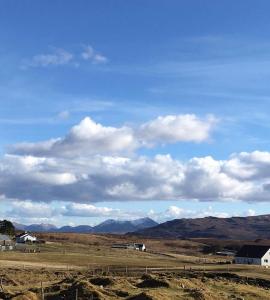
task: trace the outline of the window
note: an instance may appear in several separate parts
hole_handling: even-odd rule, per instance
[[[267,263],[268,263],[268,259],[264,259],[264,262]]]

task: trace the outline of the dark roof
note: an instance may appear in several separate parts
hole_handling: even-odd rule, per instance
[[[245,245],[237,252],[236,257],[243,257],[258,258],[262,258],[270,248],[270,246],[262,245]]]

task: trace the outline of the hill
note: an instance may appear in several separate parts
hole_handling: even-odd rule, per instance
[[[131,234],[148,237],[157,238],[206,238],[229,239],[247,240],[260,239],[266,239],[270,238],[270,215],[262,215],[260,216],[238,217],[224,218],[210,217],[191,219],[177,219],[160,224],[154,227],[139,230]]]

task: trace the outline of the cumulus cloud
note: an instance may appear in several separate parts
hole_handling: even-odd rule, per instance
[[[234,201],[238,200],[249,201],[270,201],[270,153],[260,151],[236,153],[224,160],[217,160],[210,156],[192,158],[186,161],[181,161],[174,159],[169,155],[157,155],[151,158],[137,155],[135,150],[141,147],[147,147],[151,144],[185,142],[201,142],[208,139],[211,131],[216,121],[214,117],[199,118],[194,115],[162,116],[149,122],[133,128],[127,126],[117,127],[104,126],[87,117],[78,124],[72,127],[66,136],[36,143],[23,143],[12,146],[9,154],[4,155],[0,162],[0,193],[15,199],[47,202],[60,200],[90,205],[94,202],[105,201],[150,200],[181,200],[196,199],[200,201]],[[92,206],[84,207],[89,214],[97,212]],[[67,211],[79,211],[79,207],[71,206]]]
[[[68,156],[81,155],[83,156],[97,154],[109,154],[128,153],[133,151],[138,148],[160,143],[163,144],[181,142],[202,142],[208,139],[211,131],[215,125],[216,119],[212,116],[202,120],[194,115],[177,115],[175,116],[168,116],[160,117],[142,125],[137,128],[133,128],[125,126],[116,128],[107,126],[97,123],[89,117],[84,118],[80,123],[71,128],[70,132],[63,138],[58,138],[36,143],[22,143],[12,146],[11,152],[19,154],[27,154],[39,156]]]
[[[182,142],[201,142],[207,140],[209,137],[210,132],[213,128],[217,121],[217,119],[213,116],[207,116],[207,118],[203,119],[198,118],[195,114],[187,114],[185,115],[175,115],[161,116],[156,119],[142,125],[140,129],[140,135],[143,141],[147,142],[160,143],[173,143],[181,141]]]
[[[99,153],[100,154],[109,153],[114,154],[120,152],[129,152],[136,148],[136,142],[132,129],[128,127],[122,127],[118,128],[112,127],[107,127],[95,122],[91,118],[87,117],[78,124],[72,127],[66,137],[54,139],[47,141],[36,143],[21,143],[16,145],[11,148],[12,152],[23,154],[30,154],[38,156],[85,156]]]
[[[29,201],[23,201],[15,200],[10,203],[11,210],[10,208],[7,213],[8,215],[16,218],[17,217],[21,217],[30,219],[35,218],[50,218],[55,215],[55,211],[51,207],[51,206],[46,203],[36,203]]]
[[[185,162],[175,160],[169,155],[157,155],[151,158],[137,156],[129,157],[94,155],[90,157],[53,157],[48,158],[18,155],[6,155],[0,162],[0,191],[8,197],[36,201],[48,201],[59,200],[89,204],[96,202],[108,200],[113,201],[142,200],[181,200],[196,199],[200,201],[234,201],[239,200],[250,201],[269,201],[270,191],[270,174],[265,173],[270,162],[267,158],[266,153],[258,152],[233,154],[228,160],[216,160],[210,157],[193,158]],[[240,162],[235,169],[231,167],[228,171],[228,165],[233,166],[231,162],[237,158]],[[247,177],[246,172],[247,161],[254,172]],[[243,168],[239,167],[243,164]]]
[[[66,205],[64,209],[62,214],[65,216],[87,217],[120,217],[118,216],[122,217],[127,214],[123,212],[119,209],[115,209],[106,207],[98,207],[90,204],[72,203],[67,205]]]

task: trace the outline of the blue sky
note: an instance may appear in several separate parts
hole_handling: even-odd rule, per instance
[[[24,223],[51,222],[58,224],[93,224],[107,218],[134,218],[148,215],[160,221],[176,217],[244,215],[268,213],[269,156],[270,74],[270,28],[269,13],[270,5],[268,1],[147,1],[29,1],[3,1],[0,5],[0,155],[0,191],[2,216]],[[115,170],[115,175],[108,166]]]

